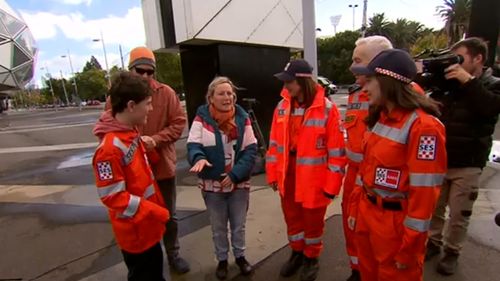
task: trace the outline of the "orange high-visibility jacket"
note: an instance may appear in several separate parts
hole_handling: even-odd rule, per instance
[[[367,128],[365,120],[368,115],[369,103],[369,98],[366,92],[361,90],[359,90],[349,95],[347,108],[344,121],[344,126],[347,134],[346,151],[346,155],[350,166],[351,165],[359,165],[363,159],[362,148],[362,141]]]
[[[98,195],[107,208],[116,240],[120,248],[131,253],[140,253],[150,248],[160,241],[165,231],[165,224],[169,218],[168,210],[164,207],[164,203],[149,164],[144,147],[137,131],[128,131],[107,133],[104,137],[96,151],[93,160],[93,166],[95,174]]]
[[[401,232],[401,245],[396,256],[397,261],[404,264],[413,260],[416,255],[422,255],[421,251],[426,251],[424,246],[428,236],[427,233],[445,175],[447,167],[447,158],[445,144],[445,129],[442,123],[436,118],[419,109],[412,112],[395,109],[390,114],[382,113],[379,120],[366,136],[364,147],[364,159],[360,166],[355,189],[376,197],[381,200],[396,200],[401,202],[404,207],[405,218],[401,229],[396,225],[387,225],[381,224],[380,228],[389,227],[395,231]],[[350,202],[352,216],[356,217],[358,202]],[[364,220],[370,220],[369,215],[364,215]]]
[[[283,89],[281,94],[282,98],[275,110],[271,129],[269,147],[266,158],[266,167],[267,179],[269,183],[277,183],[281,196],[284,196],[285,178],[290,154],[289,145],[289,123],[290,115],[304,115],[302,126],[297,137],[296,155],[297,159],[296,170],[296,183],[295,198],[296,202],[301,202],[304,208],[316,208],[328,205],[331,201],[323,194],[338,195],[341,187],[345,167],[345,151],[342,126],[340,124],[340,115],[335,105],[324,97],[324,90],[318,84],[315,98],[309,109],[297,108],[291,113],[291,98],[287,90]]]

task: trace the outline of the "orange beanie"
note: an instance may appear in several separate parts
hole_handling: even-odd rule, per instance
[[[130,53],[129,64],[129,70],[138,65],[149,65],[153,67],[154,68],[156,68],[156,65],[154,53],[149,49],[146,47],[137,47],[133,49],[132,49]]]

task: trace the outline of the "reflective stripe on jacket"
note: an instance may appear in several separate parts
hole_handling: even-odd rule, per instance
[[[347,134],[346,149],[346,156],[350,165],[359,165],[363,159],[362,148],[362,141],[367,129],[366,123],[364,121],[368,115],[369,103],[369,98],[366,92],[359,90],[349,95],[347,108],[344,121],[344,126]]]

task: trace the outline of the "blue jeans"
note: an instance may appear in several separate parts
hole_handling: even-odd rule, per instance
[[[202,192],[203,197],[209,214],[211,224],[216,257],[218,261],[223,261],[228,259],[229,246],[228,235],[228,222],[230,223],[231,235],[231,244],[233,249],[233,253],[235,258],[243,257],[245,249],[245,231],[246,217],[249,204],[249,189],[236,189],[229,193]]]

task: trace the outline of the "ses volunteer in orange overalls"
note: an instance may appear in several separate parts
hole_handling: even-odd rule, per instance
[[[291,248],[293,252],[290,258],[281,269],[281,276],[291,276],[305,263],[301,275],[301,280],[315,280],[319,269],[318,258],[322,249],[322,237],[324,229],[324,218],[327,206],[339,192],[344,174],[345,158],[343,131],[340,125],[339,113],[335,105],[325,98],[323,88],[312,79],[312,67],[304,60],[295,60],[287,64],[284,71],[275,75],[279,79],[285,82],[281,100],[275,109],[270,136],[270,144],[266,159],[266,169],[268,182],[275,188],[279,190]]]
[[[94,129],[94,134],[99,137],[100,143],[94,155],[93,164],[98,195],[107,208],[116,240],[122,251],[125,263],[129,269],[128,280],[133,281],[142,281],[146,280],[163,281],[163,255],[160,242],[165,231],[165,224],[169,218],[169,213],[165,207],[146,155],[146,151],[138,132],[134,127],[145,123],[148,112],[152,110],[151,100],[151,94],[148,82],[141,77],[130,73],[120,73],[113,83],[109,91],[111,100],[112,110],[104,112]]]
[[[365,76],[354,74],[356,78],[356,82],[359,86],[358,88],[349,93],[347,108],[344,120],[344,125],[346,132],[346,153],[348,166],[343,185],[342,204],[342,210],[343,228],[345,237],[347,253],[349,257],[352,274],[346,281],[356,281],[360,280],[359,274],[358,257],[356,250],[355,236],[354,232],[348,227],[347,222],[349,215],[349,203],[360,163],[363,159],[362,148],[362,141],[367,129],[366,123],[364,121],[368,115],[369,103],[369,98],[367,93],[361,89],[365,84]],[[380,52],[387,49],[392,49],[392,43],[385,37],[376,35],[363,38],[356,41],[356,46],[353,52],[352,59],[352,66],[365,66]]]
[[[355,228],[361,277],[362,281],[395,281],[399,280],[412,281],[423,280],[423,265],[429,226],[446,170],[445,128],[433,115],[439,115],[437,102],[416,92],[410,82],[416,75],[416,67],[410,56],[402,50],[385,50],[378,55],[365,67],[351,67],[353,72],[363,75],[368,75],[364,89],[369,96],[371,109],[366,122],[370,130],[365,137],[363,147],[363,158],[353,194],[360,193],[359,202],[351,202],[349,226]]]

